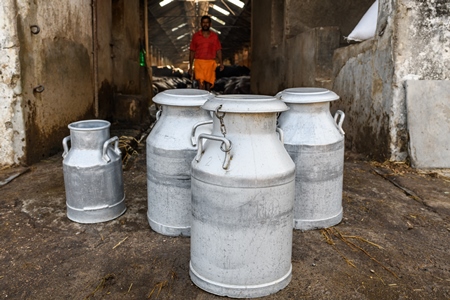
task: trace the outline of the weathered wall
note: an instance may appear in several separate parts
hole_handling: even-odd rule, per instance
[[[395,75],[393,79],[394,92],[393,99],[393,109],[394,117],[390,123],[392,144],[391,148],[391,159],[401,159],[406,156],[408,137],[407,132],[405,80],[450,80],[450,4],[448,0],[397,0],[396,12],[395,53]],[[450,118],[447,123],[441,126],[450,126]]]
[[[393,3],[386,1],[381,1],[377,33],[374,39],[368,40],[361,43],[341,48],[335,51],[334,62],[334,82],[332,90],[336,92],[342,99],[332,104],[332,109],[340,109],[347,113],[343,128],[346,133],[346,146],[351,149],[368,155],[379,160],[389,159],[391,154],[391,144],[390,127],[395,119],[393,98],[394,88],[393,78],[394,74],[394,47],[393,42],[394,30]]]
[[[90,0],[82,0],[62,2],[56,1],[49,1],[31,2],[23,0],[19,0],[18,20],[20,36],[20,51],[23,95],[26,106],[26,140],[27,144],[26,159],[28,163],[36,162],[42,158],[57,153],[61,148],[61,140],[68,132],[67,125],[71,122],[92,117],[94,95],[92,81],[92,13]],[[30,31],[30,27],[35,25],[39,27],[39,33],[34,34]]]
[[[23,103],[19,54],[20,49],[16,23],[17,6],[14,1],[3,1],[0,7],[0,166],[6,165],[19,164],[24,154],[26,144],[25,139],[23,112]]]
[[[114,95],[119,92],[140,95],[147,94],[148,81],[142,80],[139,64],[139,37],[143,36],[139,0],[124,1],[120,0],[104,1],[78,0],[61,2],[55,1],[4,0],[0,9],[0,62],[2,67],[0,77],[0,97],[2,108],[0,112],[0,166],[21,163],[30,164],[56,153],[62,149],[61,140],[70,133],[66,125],[72,122],[95,117],[110,119],[114,106]]]
[[[336,50],[334,62],[335,66],[335,81],[332,89],[341,96],[341,100],[331,107],[343,109],[348,115],[344,124],[347,146],[359,152],[365,153],[375,158],[401,161],[407,159],[409,138],[407,131],[405,81],[409,79],[439,80],[448,80],[450,76],[450,37],[449,8],[446,1],[412,1],[381,0],[376,34],[374,39]]]
[[[406,91],[407,125],[408,129],[409,144],[408,148],[411,165],[416,168],[450,168],[450,80],[408,80],[404,83]]]
[[[402,161],[408,157],[408,139],[405,101],[406,97],[404,84],[406,80],[450,80],[450,8],[447,0],[379,0],[379,13],[375,38],[358,44],[348,45],[343,42],[343,36],[347,36],[374,0],[358,1],[266,0],[254,5],[252,31],[252,92],[272,95],[284,88],[296,86],[320,86],[332,89],[342,98],[332,104],[332,110],[341,109],[347,114],[344,126],[347,147],[380,160],[388,159]],[[341,31],[339,49],[333,50],[334,39],[332,33],[319,37],[316,32],[327,26],[338,26]],[[319,51],[326,58],[330,50],[334,51],[333,60],[321,65],[326,59],[314,59]],[[285,42],[276,43],[277,38]],[[280,15],[284,21],[280,23]]]

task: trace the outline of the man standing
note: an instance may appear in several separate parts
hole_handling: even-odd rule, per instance
[[[222,48],[217,34],[211,31],[210,32],[211,23],[211,19],[208,15],[201,18],[201,30],[194,34],[190,46],[189,68],[188,72],[192,76],[192,66],[194,66],[195,72],[195,79],[199,81],[199,88],[210,91],[214,84],[215,80],[216,58],[218,59],[221,72],[224,68],[222,57]]]

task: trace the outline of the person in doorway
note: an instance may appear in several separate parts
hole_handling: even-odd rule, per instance
[[[192,67],[194,67],[195,80],[199,81],[199,88],[210,91],[213,86],[215,81],[216,59],[217,58],[219,65],[219,70],[223,71],[224,67],[222,57],[222,48],[217,33],[210,31],[211,23],[211,18],[205,15],[201,17],[201,30],[195,33],[193,36],[190,46],[189,68],[188,73],[192,76],[193,71]]]

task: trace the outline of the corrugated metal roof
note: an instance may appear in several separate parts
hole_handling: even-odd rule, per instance
[[[202,15],[208,15],[216,17],[225,22],[224,26],[213,19],[211,27],[220,32],[219,38],[222,44],[224,58],[229,58],[233,56],[235,52],[240,50],[245,46],[250,46],[251,28],[251,0],[241,0],[245,5],[242,9],[227,0],[204,1],[198,0],[174,0],[161,8],[160,3],[163,0],[150,0],[148,8],[149,10],[149,43],[161,50],[164,56],[170,59],[176,65],[188,60],[189,54],[188,47],[193,33],[200,29],[200,19]],[[210,6],[215,5],[229,12],[228,16],[216,11]]]

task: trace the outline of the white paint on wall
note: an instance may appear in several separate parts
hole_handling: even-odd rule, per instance
[[[24,156],[25,140],[24,119],[22,105],[22,93],[19,54],[20,50],[16,24],[17,7],[14,0],[5,0],[0,7],[0,107],[0,166],[7,166],[20,163]]]

